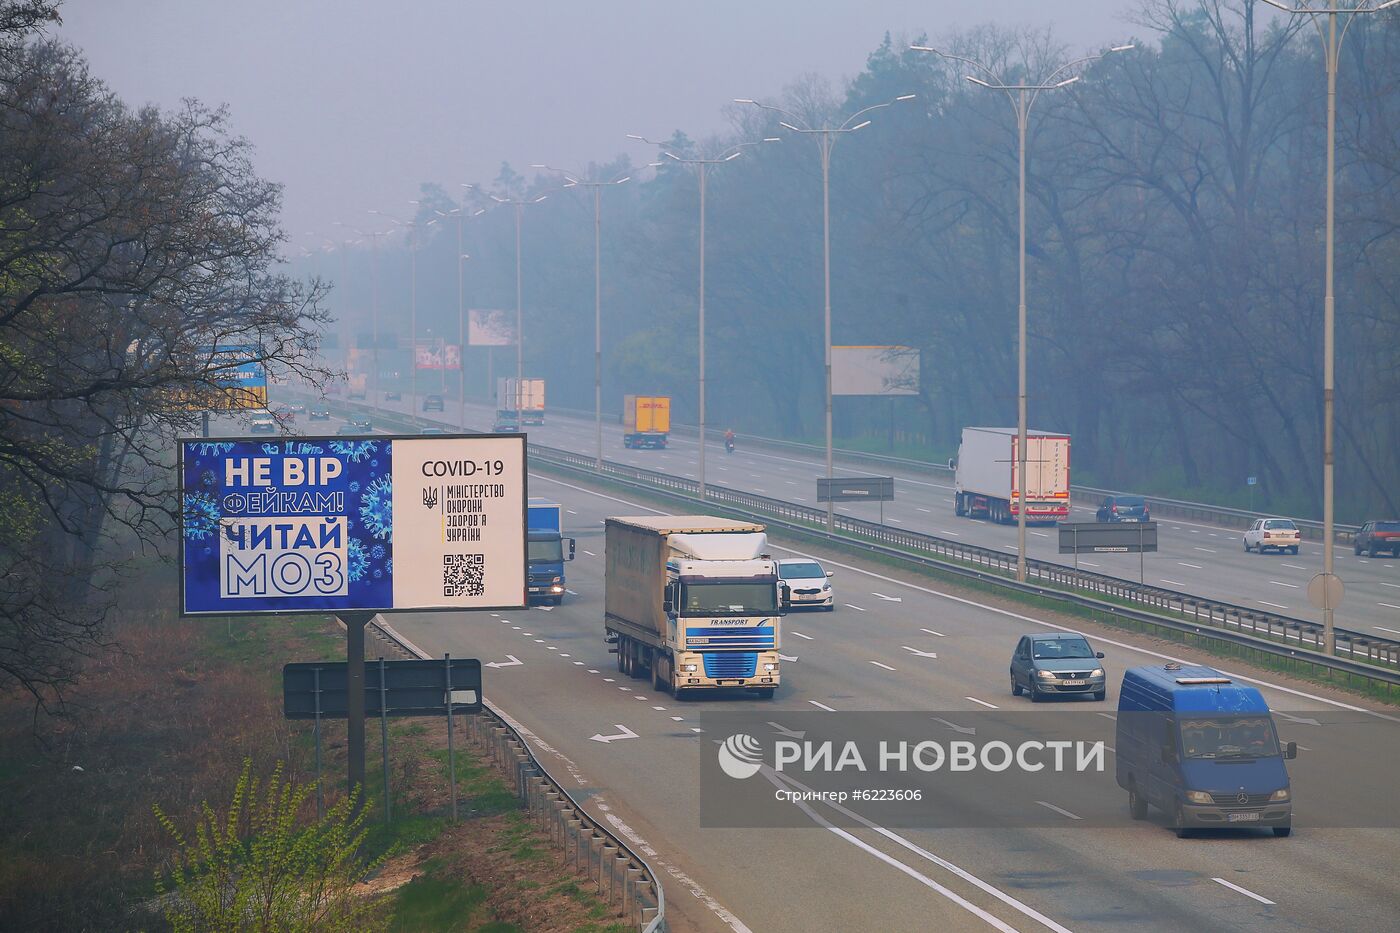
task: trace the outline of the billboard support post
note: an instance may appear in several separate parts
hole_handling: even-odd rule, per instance
[[[453,691],[450,654],[444,653],[444,668],[447,715],[447,731],[449,766],[449,780],[451,796],[451,807],[452,819],[455,823],[458,818],[457,791],[455,772],[455,767]]]
[[[209,412],[206,410],[201,413],[201,436],[204,438],[210,438],[210,419]]]
[[[365,627],[375,615],[370,612],[342,612],[337,616],[347,629],[346,655],[347,665],[347,749],[348,753],[347,774],[348,780],[347,791],[353,794],[358,787],[361,791],[360,805],[364,804],[365,764],[365,686],[364,645]]]
[[[379,681],[382,757],[382,769],[383,777],[385,821],[386,826],[391,825],[391,804],[389,758],[389,746],[387,728],[387,682],[385,660],[381,655],[379,659]]]
[[[317,806],[317,816],[320,821],[324,816],[324,796],[321,761],[321,702],[320,669],[313,670],[314,712],[315,717],[313,731],[314,735]]]

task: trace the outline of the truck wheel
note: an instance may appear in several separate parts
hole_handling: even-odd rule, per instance
[[[966,510],[964,504],[962,493],[955,493],[955,515],[961,517],[966,514]]]
[[[1130,817],[1134,820],[1142,820],[1146,818],[1148,813],[1148,803],[1137,791],[1135,782],[1131,782],[1128,790],[1129,796],[1128,801]]]
[[[625,668],[624,653],[626,649],[625,639],[620,638],[615,648],[616,654],[616,664],[618,672],[624,672]]]
[[[653,687],[657,692],[669,692],[671,687],[669,670],[670,666],[668,658],[664,655],[658,654],[653,660],[651,667]]]

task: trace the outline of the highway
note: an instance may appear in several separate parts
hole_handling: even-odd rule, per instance
[[[840,555],[814,553],[836,572],[839,610],[831,614],[789,615],[784,624],[785,678],[775,700],[761,701],[722,696],[682,704],[618,673],[602,637],[602,522],[607,516],[655,511],[621,497],[536,474],[530,492],[555,498],[566,508],[566,532],[578,540],[578,559],[568,567],[572,596],[558,609],[492,613],[396,613],[388,622],[430,655],[478,656],[487,667],[487,700],[532,732],[538,752],[561,779],[573,778],[587,807],[639,844],[661,873],[674,930],[845,930],[1371,930],[1392,928],[1400,902],[1392,871],[1400,861],[1400,829],[1323,829],[1307,822],[1307,763],[1361,762],[1372,749],[1326,715],[1341,713],[1393,729],[1400,717],[1382,719],[1305,684],[1220,663],[1225,670],[1257,677],[1271,706],[1319,723],[1280,721],[1281,736],[1305,747],[1293,767],[1298,829],[1291,838],[1217,834],[1177,840],[1156,812],[1148,823],[1131,823],[1123,801],[1120,824],[1029,828],[892,828],[853,804],[848,810],[868,821],[851,830],[825,825],[839,814],[814,805],[809,828],[780,830],[703,828],[699,825],[700,759],[719,737],[703,731],[707,715],[758,710],[781,728],[786,717],[859,711],[923,711],[954,724],[992,707],[1052,718],[1103,712],[1103,735],[1111,741],[1117,677],[1128,666],[1205,658],[1133,636],[999,604]],[[1010,695],[1005,671],[1019,634],[1078,626],[1107,654],[1108,702],[1071,701],[1036,706]],[[711,460],[714,481],[813,499],[811,464],[717,449]],[[953,521],[946,488],[908,483],[909,495],[886,515],[903,519],[926,514],[927,530],[1005,537],[1015,530]],[[665,453],[606,450],[609,458],[692,472],[684,441]],[[553,423],[535,439],[590,452],[591,426]],[[1211,540],[1210,530],[1182,524],[1181,540],[1148,567]],[[929,801],[932,808],[985,810],[997,803],[959,798]],[[1357,770],[1357,793],[1376,792],[1375,777]],[[1228,587],[1224,569],[1192,579]],[[1044,800],[1072,815],[1077,800]],[[1272,567],[1291,560],[1248,557]],[[321,422],[298,427],[321,434]]]

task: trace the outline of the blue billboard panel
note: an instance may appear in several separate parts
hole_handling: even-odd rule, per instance
[[[420,609],[516,608],[525,605],[525,470],[523,437],[472,436],[466,437],[397,438],[202,439],[181,441],[181,491],[183,507],[182,610],[185,614]]]

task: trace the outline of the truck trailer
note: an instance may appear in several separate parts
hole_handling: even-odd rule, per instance
[[[780,618],[786,605],[775,561],[769,555],[764,525],[709,516],[610,517],[606,522],[605,632],[621,672],[638,679],[649,675],[655,688],[681,698],[707,688],[738,688],[769,699],[779,684]]]
[[[531,424],[540,425],[544,424],[545,402],[545,380],[534,378],[518,380],[513,377],[502,377],[497,379],[497,414],[514,416],[518,410],[521,424]]]
[[[623,423],[624,427],[623,442],[625,448],[651,448],[664,449],[667,445],[670,421],[670,397],[624,395]]]
[[[955,470],[955,514],[985,519],[1000,523],[1016,522],[1019,508],[1018,455],[1018,433],[1016,428],[969,427],[963,429]],[[1070,511],[1070,439],[1067,435],[1041,431],[1028,431],[1026,469],[1028,476],[1024,495],[1027,523],[1052,523],[1067,519]]]
[[[527,553],[528,593],[531,600],[551,603],[556,606],[562,604],[566,590],[564,562],[575,558],[575,540],[562,537],[562,509],[559,504],[543,498],[529,497],[527,504]]]

